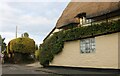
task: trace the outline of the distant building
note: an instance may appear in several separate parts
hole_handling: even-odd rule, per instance
[[[72,41],[64,42],[64,47],[61,53],[55,56],[53,60],[50,65],[59,66],[66,66],[75,67],[100,68],[107,68],[120,69],[120,57],[119,59],[120,53],[120,33],[118,30],[117,32],[109,33],[92,37],[80,39]],[[120,2],[70,2],[59,19],[57,23],[55,28],[61,30],[65,30],[70,29],[69,26],[76,27],[87,27],[92,25],[93,24],[99,24],[103,22],[105,22],[109,24],[111,22],[113,22],[120,19]],[[48,35],[50,36],[53,32],[52,32]]]

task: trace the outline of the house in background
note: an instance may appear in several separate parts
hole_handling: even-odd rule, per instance
[[[55,66],[60,66],[75,67],[94,68],[107,68],[116,69],[120,69],[120,57],[119,59],[120,53],[120,32],[118,31],[113,31],[115,32],[107,33],[99,35],[92,36],[85,38],[75,40],[64,42],[64,48],[63,48],[61,53],[55,56],[53,60],[50,64],[50,65]],[[107,23],[109,27],[109,24],[115,21],[120,20],[120,2],[70,2],[59,19],[54,30],[56,29],[63,30],[67,30],[72,28],[81,27],[87,27],[91,26],[95,24]],[[53,33],[53,30],[49,35]],[[87,31],[86,29],[85,31]]]

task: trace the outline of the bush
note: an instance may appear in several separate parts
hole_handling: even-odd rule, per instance
[[[40,54],[40,58],[39,58],[40,60],[40,64],[44,66],[45,67],[49,65],[49,61],[50,63],[53,59],[53,54],[48,51],[42,51]]]
[[[34,58],[31,57],[31,54],[27,53],[14,53],[14,55],[13,60],[14,58],[13,62],[16,63],[29,63],[34,62]]]
[[[55,33],[43,42],[43,43],[40,48],[41,53],[40,54],[40,64],[44,66],[49,65],[49,61],[50,63],[53,59],[55,54],[56,55],[59,54],[61,52],[64,45],[64,42],[67,41],[76,40],[90,37],[94,37],[100,35],[113,33],[118,32],[120,32],[120,20],[116,21],[115,21],[111,23],[107,23],[95,24],[90,26],[80,27],[70,29],[61,31]]]
[[[34,54],[35,50],[35,41],[32,39],[25,37],[23,38],[18,38],[11,40],[8,44],[7,49],[7,53],[10,54],[11,54],[11,55],[10,59],[15,63],[20,63],[27,62],[27,63],[35,60],[30,56],[30,55]],[[12,56],[13,55],[15,56]]]
[[[39,60],[40,52],[40,50],[36,50],[35,53],[35,57],[38,61]]]
[[[9,52],[13,52],[26,53],[34,53],[35,51],[35,43],[33,39],[27,38],[18,38],[11,40],[8,44],[8,50]]]

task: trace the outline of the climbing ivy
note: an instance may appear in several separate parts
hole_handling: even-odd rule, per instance
[[[62,50],[64,46],[64,42],[68,41],[81,39],[85,38],[98,36],[101,35],[109,34],[117,32],[120,32],[120,20],[118,20],[116,21],[107,23],[95,24],[90,26],[78,27],[66,30],[63,30],[55,33],[44,41],[42,45],[40,47],[40,52],[41,50],[40,57],[40,64],[44,66],[48,66],[49,64],[53,59],[55,55],[59,54]]]

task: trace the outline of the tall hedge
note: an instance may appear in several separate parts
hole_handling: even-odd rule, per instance
[[[8,44],[8,48],[9,52],[13,52],[24,53],[34,53],[35,51],[35,41],[33,39],[27,38],[18,38],[11,40]]]
[[[119,20],[117,21],[116,21],[108,23],[95,24],[90,26],[80,27],[70,29],[66,30],[63,30],[55,33],[43,42],[43,43],[40,47],[40,52],[41,50],[40,57],[40,64],[44,66],[48,66],[51,61],[53,60],[54,56],[60,53],[61,52],[64,45],[64,42],[67,41],[76,40],[90,37],[94,37],[100,35],[108,34],[118,32],[120,32],[120,20]]]

